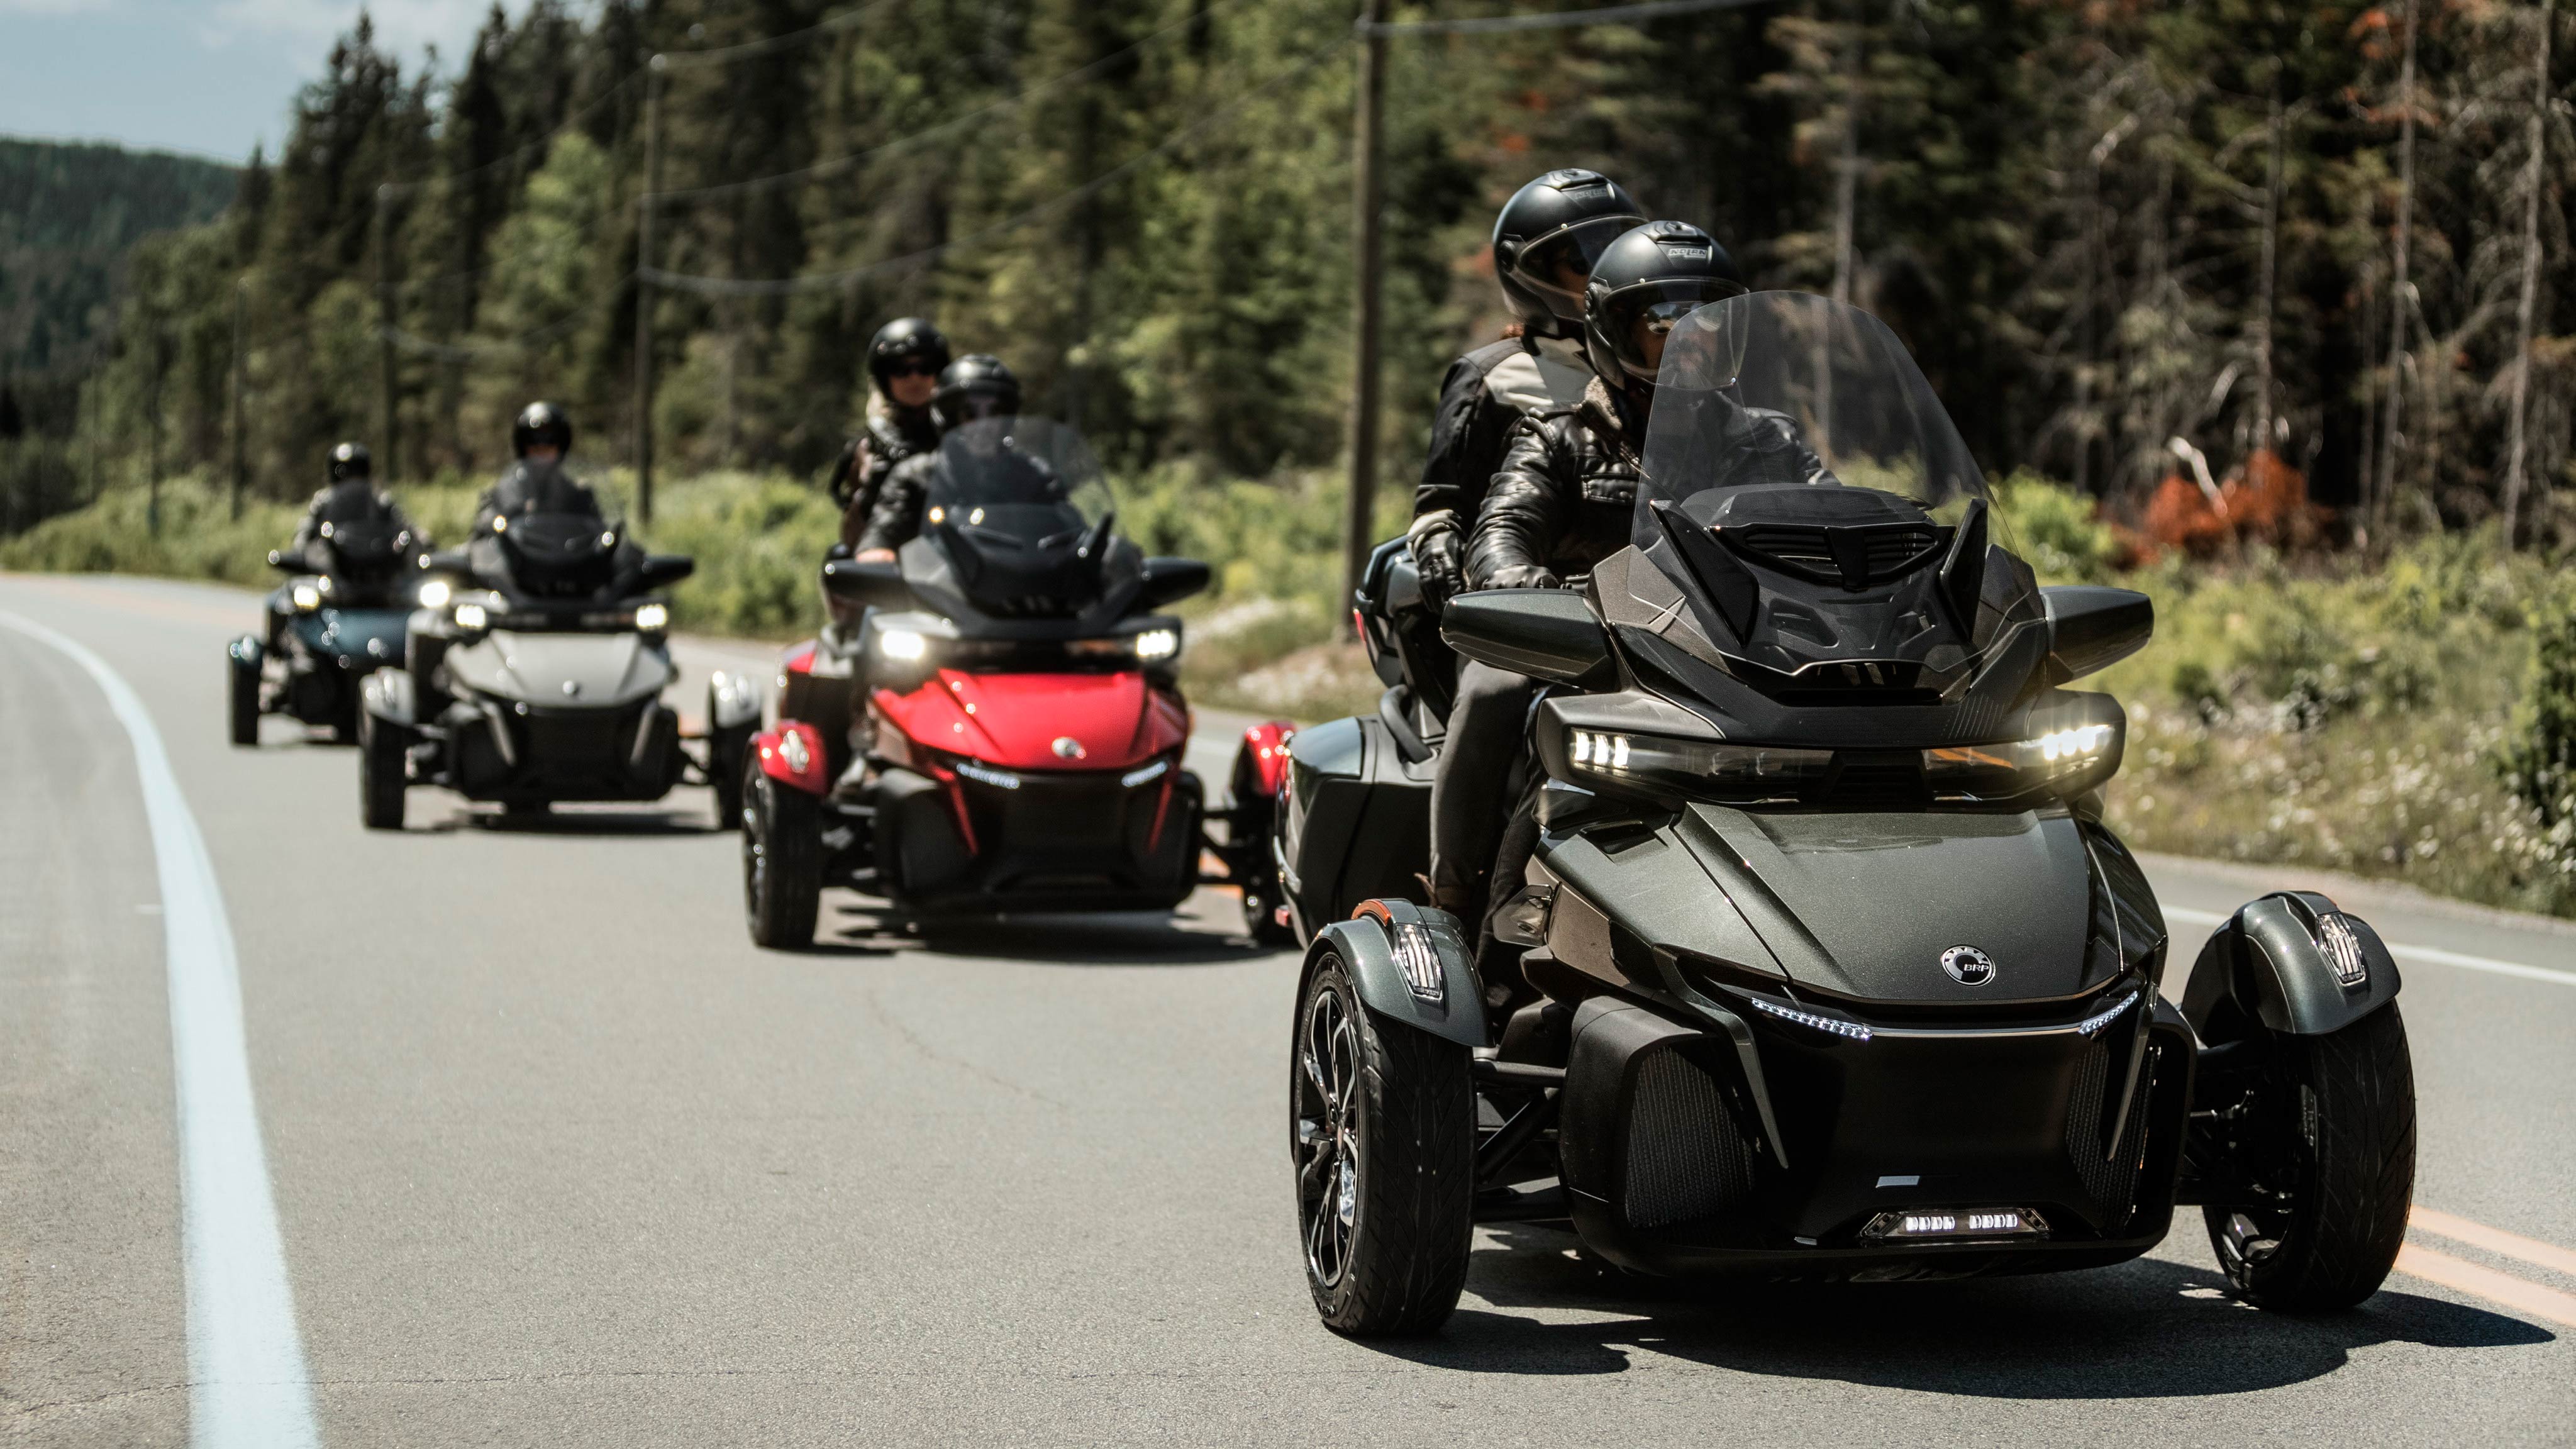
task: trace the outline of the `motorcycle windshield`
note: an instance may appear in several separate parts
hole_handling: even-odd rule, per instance
[[[594,513],[528,512],[504,519],[499,533],[519,592],[534,597],[577,597],[592,594],[608,583],[614,567],[617,532]]]
[[[1630,539],[1695,602],[1708,601],[1739,657],[1793,674],[1817,663],[1908,660],[1945,668],[1991,642],[1994,623],[2037,607],[2026,568],[1987,568],[1987,544],[2006,544],[1983,473],[1925,378],[1894,333],[1870,314],[1813,294],[1771,292],[1732,297],[1697,308],[1665,333]]]
[[[1006,617],[1052,617],[1076,614],[1102,596],[1115,514],[1113,500],[1096,460],[1075,429],[1037,417],[1013,416],[970,421],[946,433],[924,497],[923,533],[943,547],[971,601],[987,612]]]

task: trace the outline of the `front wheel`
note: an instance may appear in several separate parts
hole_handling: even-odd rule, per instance
[[[245,747],[257,745],[262,671],[259,663],[229,656],[229,736],[231,745]]]
[[[361,714],[359,730],[359,777],[363,825],[369,830],[401,830],[404,824],[408,783],[409,729],[371,714]]]
[[[744,776],[752,733],[750,726],[716,727],[711,724],[708,736],[707,774],[713,794],[716,828],[721,831],[743,828]],[[710,709],[712,717],[713,697],[710,691]]]
[[[769,776],[754,758],[745,762],[741,787],[747,921],[753,942],[763,948],[794,950],[811,945],[819,916],[822,867],[821,806],[815,797]]]
[[[2416,1114],[2410,1055],[2402,1018],[2393,1002],[2324,1037],[2275,1037],[2277,1057],[2252,1105],[2271,1119],[2260,1133],[2271,1146],[2273,1200],[2259,1204],[2206,1206],[2203,1212],[2216,1255],[2238,1295],[2259,1307],[2292,1312],[2322,1312],[2352,1307],[2376,1291],[2392,1268],[2405,1236],[2416,1158]]]
[[[1301,1001],[1292,1069],[1292,1141],[1307,1278],[1319,1315],[1329,1329],[1356,1336],[1429,1334],[1453,1312],[1466,1276],[1470,1249],[1475,1117],[1467,1050],[1458,1044],[1373,1018],[1361,1002],[1351,972],[1337,953],[1326,950]]]

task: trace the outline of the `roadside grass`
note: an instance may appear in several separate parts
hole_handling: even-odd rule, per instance
[[[2381,558],[2282,558],[2263,551],[2117,573],[2117,545],[2081,498],[2024,474],[1997,489],[2012,539],[2048,582],[2114,582],[2149,592],[2159,612],[2154,644],[2083,686],[2112,691],[2131,713],[2125,767],[2106,793],[2110,820],[2139,848],[2257,863],[2301,864],[2399,880],[2480,903],[2576,916],[2576,590],[2551,560],[2503,553],[2488,534],[2411,541]],[[1266,481],[1200,482],[1174,469],[1124,483],[1121,526],[1149,550],[1207,559],[1216,585],[1181,608],[1190,628],[1182,675],[1196,701],[1308,721],[1373,709],[1380,687],[1355,645],[1340,643],[1340,478],[1319,472]],[[780,475],[717,473],[667,482],[648,545],[697,557],[699,571],[673,595],[678,622],[691,629],[779,641],[820,624],[813,567],[835,535],[834,509],[815,489]],[[222,491],[193,475],[165,483],[159,536],[147,529],[145,493],[129,488],[0,543],[0,569],[158,574],[266,584],[265,552],[290,537],[301,505],[258,502],[233,521]],[[462,536],[480,483],[452,478],[399,490],[405,507],[436,536]],[[1392,489],[1379,510],[1378,537],[1401,528],[1406,498]],[[613,472],[597,482],[619,512],[630,480]]]

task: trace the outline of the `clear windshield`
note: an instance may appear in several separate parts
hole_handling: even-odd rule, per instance
[[[1869,313],[1811,294],[1766,292],[1725,299],[1696,309],[1667,334],[1644,454],[1632,541],[1647,548],[1661,536],[1652,511],[1659,501],[1702,526],[1716,524],[1730,497],[1752,487],[1823,486],[1870,490],[1883,496],[1889,517],[1916,509],[1940,523],[1957,523],[1969,500],[1988,497],[1986,480],[1929,384],[1896,337]]]
[[[1115,504],[1096,459],[1075,429],[1045,418],[1009,416],[969,421],[949,431],[941,441],[940,461],[924,493],[925,523],[1031,542],[1093,527],[1112,512]]]

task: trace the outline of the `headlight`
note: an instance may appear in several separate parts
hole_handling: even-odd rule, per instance
[[[299,611],[313,611],[321,605],[321,593],[318,587],[312,584],[299,583],[292,587],[292,602]]]
[[[452,587],[446,580],[432,579],[422,584],[418,591],[417,599],[421,607],[434,610],[446,607],[452,596]]]
[[[1680,740],[1649,735],[1575,728],[1566,731],[1567,758],[1577,772],[1609,782],[1738,803],[1791,803],[1801,800],[1828,780],[1834,763],[1832,751]]]
[[[488,614],[483,605],[469,602],[457,605],[454,611],[454,621],[459,628],[470,631],[480,631],[488,626]]]
[[[1156,628],[1141,632],[1135,637],[1134,650],[1138,660],[1150,662],[1171,658],[1179,652],[1180,638],[1177,629]]]
[[[2073,796],[2102,783],[2118,770],[2124,746],[2125,720],[2107,695],[2081,695],[2075,708],[2033,718],[2031,735],[2017,741],[1924,751],[1925,774],[1934,800],[1949,803],[2002,802],[2045,790]]]
[[[885,629],[878,634],[877,649],[882,658],[907,662],[919,662],[926,657],[928,646],[926,638],[917,631],[901,629]]]
[[[642,632],[657,633],[665,630],[669,622],[669,612],[666,605],[656,602],[640,605],[634,613],[634,626]]]

